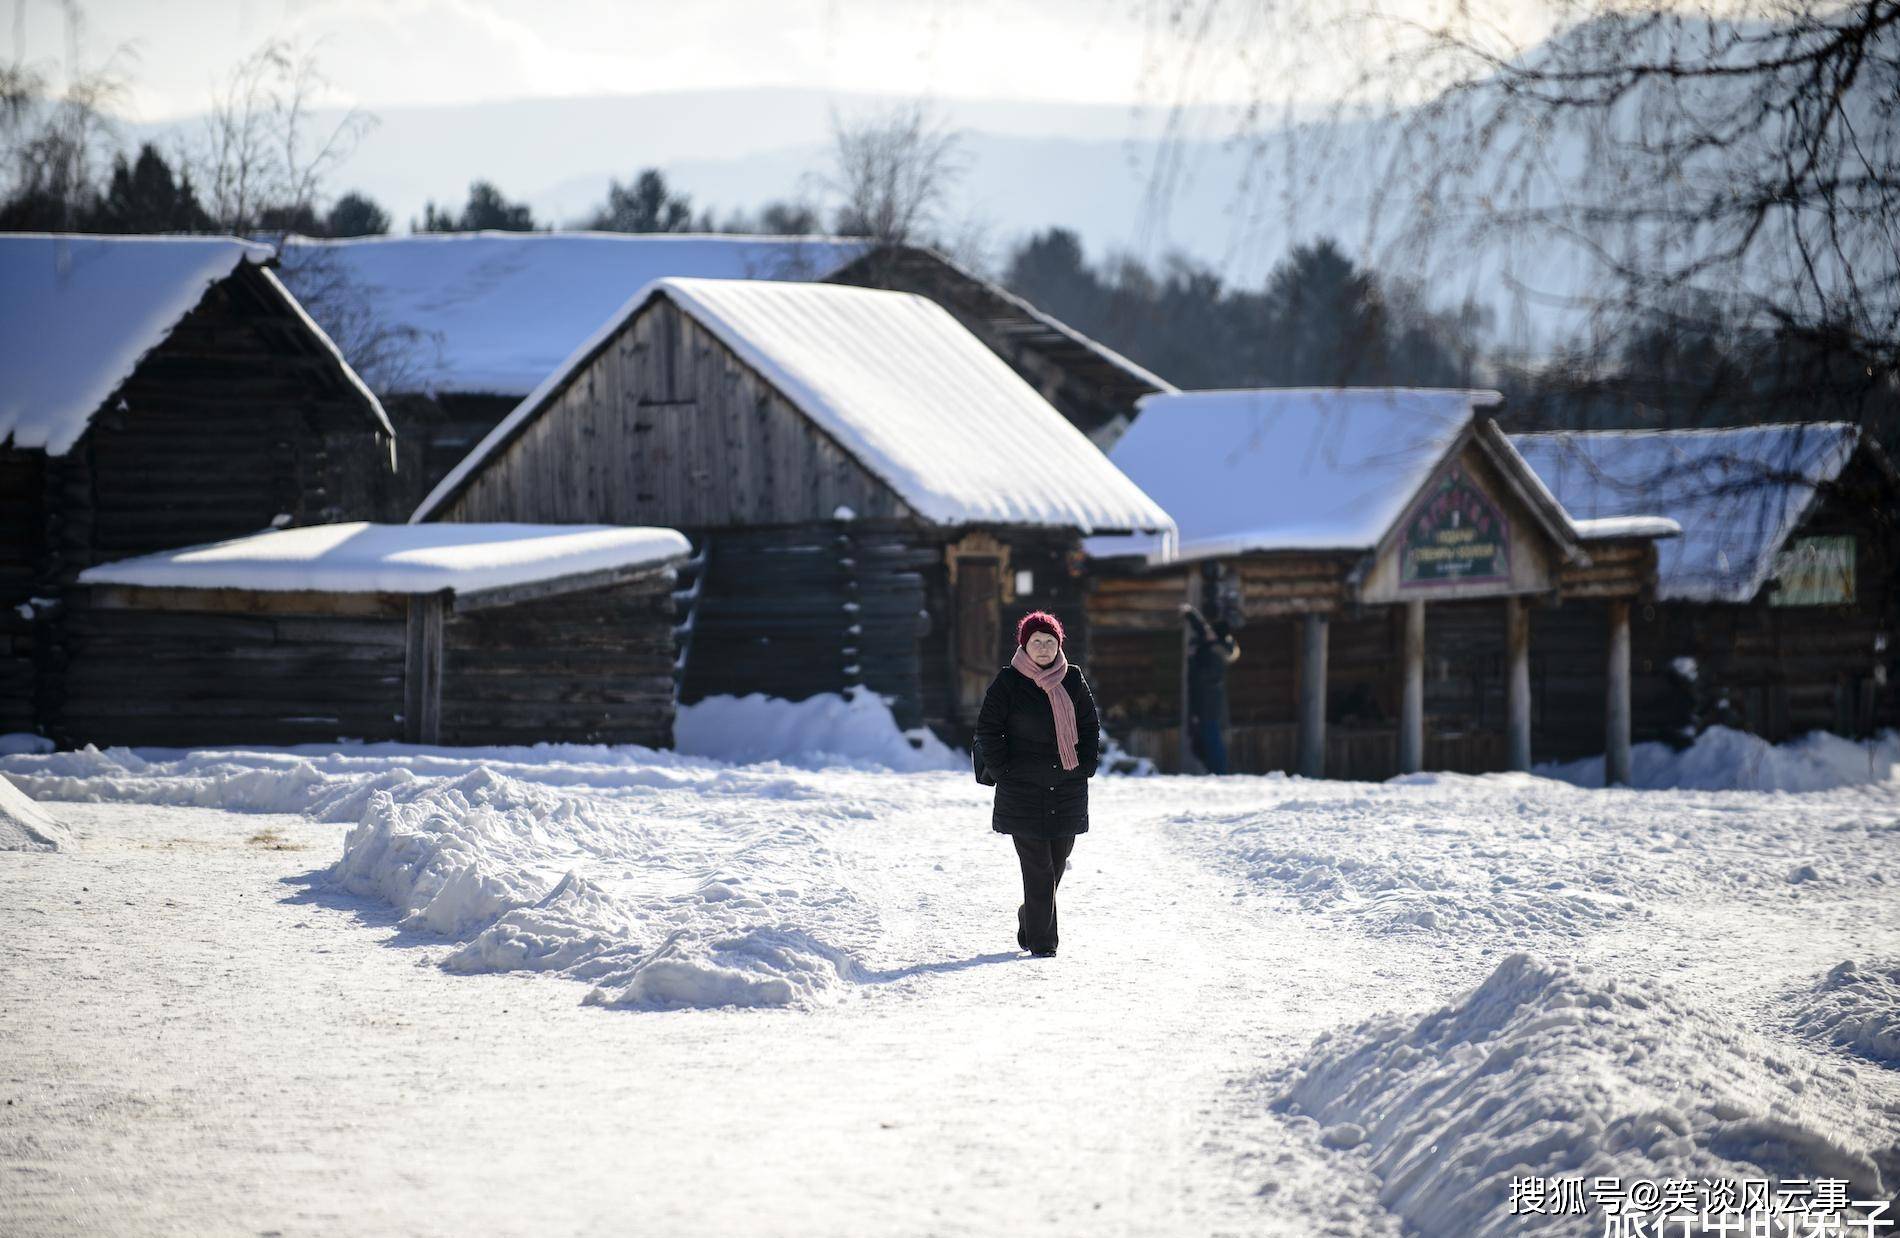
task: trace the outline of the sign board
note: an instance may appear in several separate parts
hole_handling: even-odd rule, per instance
[[[1855,600],[1856,570],[1856,548],[1854,535],[1842,535],[1798,537],[1787,543],[1777,557],[1775,572],[1777,587],[1770,594],[1770,605],[1780,607],[1852,604]]]
[[[1454,467],[1440,477],[1408,515],[1400,545],[1401,561],[1399,588],[1404,589],[1476,582],[1507,581],[1510,575],[1509,525],[1495,503],[1471,480],[1462,467]]]

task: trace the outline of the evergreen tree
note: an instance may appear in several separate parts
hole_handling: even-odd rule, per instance
[[[188,174],[177,175],[153,145],[145,142],[130,162],[122,153],[116,156],[105,192],[86,220],[87,230],[105,233],[150,233],[201,232],[216,230],[213,222],[198,201]]]
[[[360,237],[388,234],[392,219],[376,202],[361,193],[352,192],[344,195],[334,203],[324,219],[324,234],[333,237]]]
[[[493,183],[479,179],[470,185],[468,199],[458,216],[445,208],[437,208],[433,202],[426,203],[424,219],[417,230],[425,232],[447,232],[489,230],[516,231],[534,231],[535,227],[530,208],[524,203],[509,203]]]
[[[712,231],[710,218],[700,222],[693,217],[690,196],[670,191],[661,172],[654,167],[639,172],[631,184],[624,185],[616,179],[610,183],[606,205],[595,213],[587,226],[594,230],[633,233],[658,233],[695,231],[703,223],[705,231]]]

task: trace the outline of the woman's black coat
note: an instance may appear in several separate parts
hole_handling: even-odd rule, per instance
[[[1095,704],[1079,667],[1071,666],[1062,683],[1075,707],[1078,767],[1072,770],[1061,769],[1050,699],[1040,686],[1013,667],[1005,666],[988,687],[975,728],[974,742],[987,774],[997,780],[992,827],[998,832],[1048,838],[1081,834],[1089,829],[1087,779],[1096,772],[1100,749],[1100,726]]]

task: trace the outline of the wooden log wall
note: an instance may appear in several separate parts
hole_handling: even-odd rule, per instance
[[[62,746],[97,744],[184,746],[242,743],[282,745],[347,738],[390,740],[401,738],[405,628],[403,600],[358,595],[256,594],[233,591],[156,591],[79,587],[69,592],[63,627],[70,656],[60,676],[59,704],[48,729]],[[160,608],[140,600],[162,593]]]
[[[675,710],[674,571],[668,568],[623,584],[448,615],[444,627],[441,739],[445,744],[622,743],[671,747]]]
[[[246,264],[210,290],[99,410],[76,445],[60,457],[6,449],[0,484],[0,563],[0,596],[12,598],[24,576],[32,577],[31,595],[58,600],[84,568],[136,555],[255,532],[281,518],[299,524],[373,517],[392,477],[388,437],[354,387],[340,378],[333,356],[313,339],[256,270]],[[29,730],[62,712],[58,685],[75,652],[68,645],[62,606],[45,607],[26,633],[11,619],[0,630],[0,673],[7,727]],[[32,665],[31,719],[22,718],[20,676]]]
[[[938,561],[937,551],[903,526],[832,522],[783,528],[721,531],[707,535],[706,577],[699,597],[681,697],[688,703],[710,696],[760,693],[794,700],[862,685],[890,698],[900,726],[913,727],[923,722],[925,697],[919,644],[927,629],[924,576]]]
[[[47,587],[39,580],[44,558],[43,541],[47,531],[43,513],[44,454],[0,447],[0,733],[33,731],[36,725],[35,612],[29,601]]]

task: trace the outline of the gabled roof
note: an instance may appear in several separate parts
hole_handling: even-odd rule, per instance
[[[1118,352],[1072,328],[996,282],[971,274],[934,249],[913,244],[876,249],[856,258],[829,277],[829,281],[888,287],[894,283],[908,291],[932,290],[925,293],[942,302],[960,318],[976,323],[996,340],[1039,354],[1126,417],[1143,395],[1176,392],[1174,385]]]
[[[269,247],[231,238],[15,234],[0,236],[0,442],[64,455],[84,434],[93,415],[214,286],[246,263],[260,268],[273,257]],[[384,412],[325,335],[267,270],[259,270],[264,286],[308,330],[312,346],[326,351],[339,377],[358,391],[385,431],[392,432]]]
[[[450,590],[460,593],[519,585],[622,568],[657,566],[687,556],[688,540],[675,530],[643,527],[510,524],[393,525],[353,522],[285,529],[131,558],[90,568],[79,574],[81,584],[169,588],[421,594]]]
[[[865,242],[819,237],[768,237],[595,233],[481,232],[328,240],[287,238],[280,261],[290,288],[343,286],[387,329],[419,333],[403,382],[428,393],[489,394],[519,398],[537,387],[635,291],[664,276],[800,281],[821,279],[864,251]],[[329,310],[320,297],[316,306],[320,316]]]
[[[1754,598],[1773,573],[1776,556],[1813,505],[1819,488],[1837,479],[1861,440],[1855,426],[1839,423],[1804,423],[1705,430],[1559,432],[1512,435],[1512,442],[1576,519],[1585,520],[1643,515],[1666,517],[1681,526],[1681,537],[1658,545],[1657,595],[1660,599],[1742,603]]]
[[[469,454],[420,505],[411,520],[428,519],[494,458],[651,302],[664,297],[709,331],[923,519],[942,525],[1009,524],[1101,531],[1171,531],[1172,523],[1162,510],[1006,364],[940,307],[920,296],[837,285],[738,280],[663,279],[633,297]]]
[[[1214,391],[1151,396],[1141,401],[1139,417],[1111,451],[1111,459],[1170,512],[1179,527],[1180,547],[1169,557],[1157,541],[1094,539],[1086,546],[1091,555],[1199,558],[1263,551],[1371,551],[1391,532],[1414,497],[1446,457],[1471,437],[1490,456],[1556,541],[1569,545],[1576,537],[1561,509],[1479,410],[1501,402],[1495,391],[1330,388]]]

